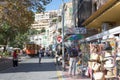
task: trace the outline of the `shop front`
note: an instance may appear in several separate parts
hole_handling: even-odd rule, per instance
[[[117,27],[104,32],[97,34],[93,36],[88,37],[82,40],[79,41],[82,43],[84,43],[88,46],[81,49],[88,52],[85,52],[89,54],[89,58],[87,63],[88,67],[87,71],[85,72],[89,72],[86,75],[91,77],[91,79],[100,80],[105,80],[110,79],[115,80],[119,80],[120,78],[119,79],[120,73],[120,55],[119,57],[120,51],[120,26]]]
[[[84,36],[85,38],[80,40],[82,53],[82,58],[84,59],[87,55],[87,61],[82,60],[84,61],[82,63],[83,65],[86,61],[87,62],[88,70],[87,68],[86,75],[91,77],[92,80],[94,79],[97,80],[105,80],[109,79],[114,80],[118,79],[120,75],[119,64],[120,63],[119,56],[119,52],[120,34],[120,15],[119,17],[120,11],[120,1],[118,0],[106,0],[106,2],[93,13],[92,14],[89,18],[85,20],[82,24],[84,26],[88,29],[96,29],[98,30],[98,34],[94,34],[93,36],[89,36],[89,37]],[[98,1],[99,3],[99,0],[95,0]]]

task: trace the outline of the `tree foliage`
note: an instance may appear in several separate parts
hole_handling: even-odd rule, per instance
[[[12,27],[17,27],[19,31],[25,32],[24,31],[28,30],[29,27],[34,20],[34,16],[33,11],[36,12],[40,12],[45,10],[44,5],[46,5],[52,0],[0,0],[2,2],[4,2],[3,5],[0,5],[2,7],[1,14],[2,12],[1,21],[0,23],[3,23],[5,21]]]
[[[16,47],[23,48],[23,44],[29,41],[28,37],[28,33],[23,33],[25,34],[17,34],[14,39],[9,45],[13,47]]]
[[[13,28],[10,27],[7,23],[3,23],[0,28],[1,28],[0,33],[0,44],[6,44],[10,41],[14,40],[14,38],[16,33]],[[13,34],[14,32],[15,34]]]
[[[6,45],[11,41],[15,40],[19,33],[19,37],[18,38],[20,38],[20,36],[24,35],[30,28],[31,25],[34,21],[34,12],[43,12],[45,9],[45,5],[46,5],[52,1],[50,0],[0,0],[0,45],[2,42],[5,46]],[[21,33],[22,35],[20,35]]]

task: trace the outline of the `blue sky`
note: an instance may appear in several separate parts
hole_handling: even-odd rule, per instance
[[[51,10],[55,10],[59,9],[60,5],[62,4],[62,0],[52,0],[52,2],[46,6],[46,11]],[[64,2],[67,2],[71,0],[69,0],[64,0]]]

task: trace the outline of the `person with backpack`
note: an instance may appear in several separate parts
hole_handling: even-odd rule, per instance
[[[71,77],[72,75],[75,76],[76,74],[76,65],[77,61],[78,51],[75,46],[76,45],[72,45],[71,49],[70,47],[69,56],[70,60],[69,61],[69,73]]]

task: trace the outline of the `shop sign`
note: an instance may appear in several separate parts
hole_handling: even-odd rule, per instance
[[[82,27],[75,28],[77,32],[78,30],[79,32],[79,34],[86,34],[87,32],[86,28]]]
[[[65,30],[66,34],[86,34],[87,33],[86,28],[82,27],[78,27],[74,28],[68,28]]]

